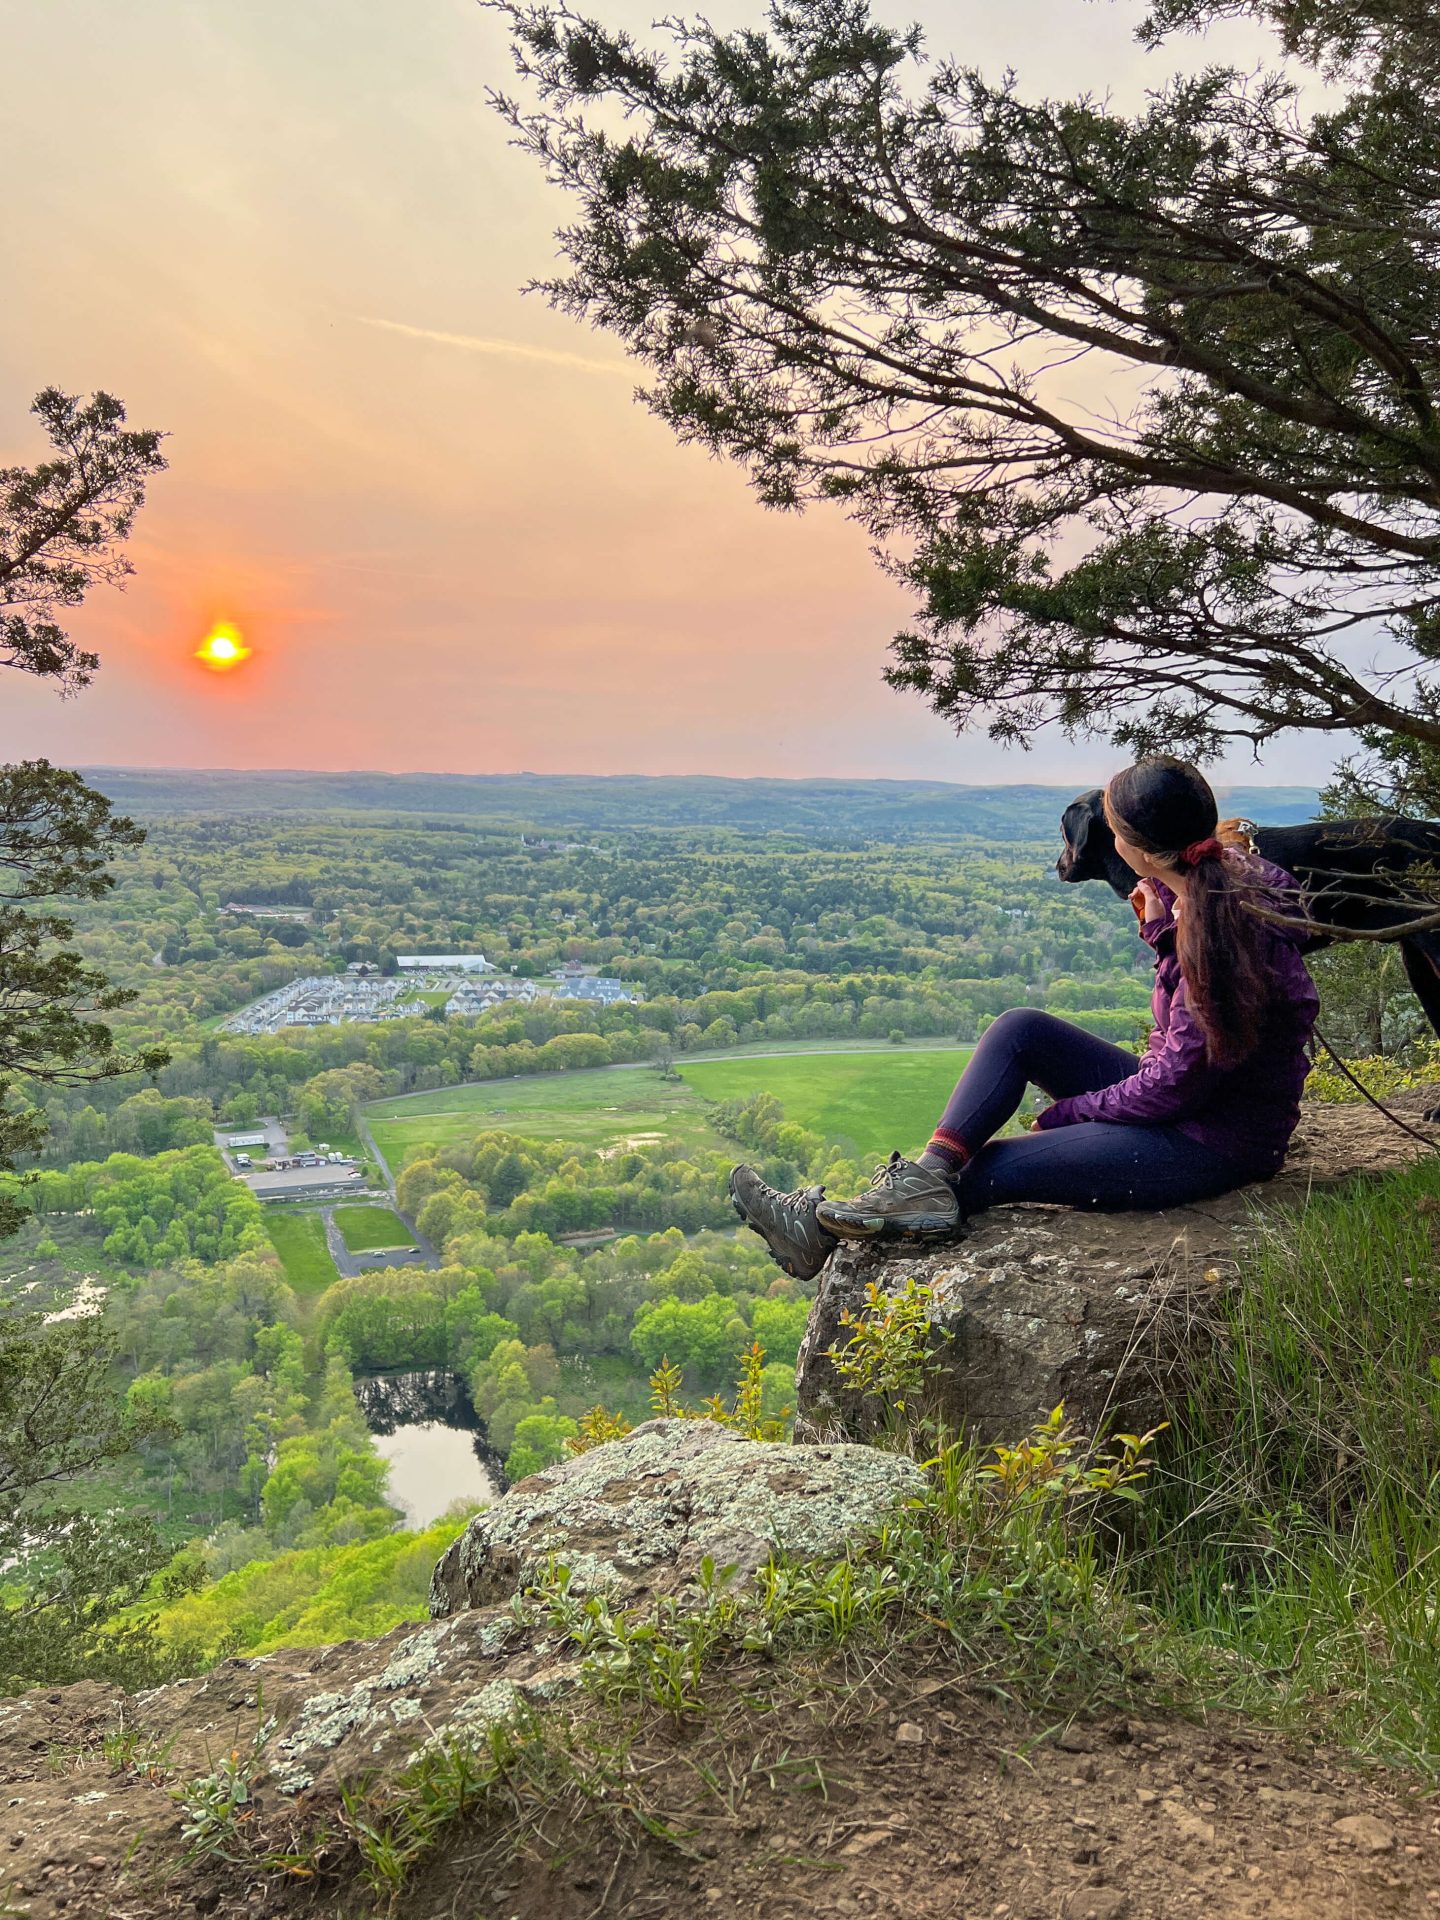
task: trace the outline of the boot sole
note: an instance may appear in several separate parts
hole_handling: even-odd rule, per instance
[[[819,1222],[826,1230],[843,1239],[866,1240],[886,1238],[942,1237],[956,1231],[962,1223],[959,1218],[922,1215],[902,1224],[888,1219],[869,1220],[844,1218],[827,1213]]]

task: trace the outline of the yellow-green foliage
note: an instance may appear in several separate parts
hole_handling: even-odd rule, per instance
[[[1412,1088],[1440,1084],[1440,1041],[1429,1040],[1418,1044],[1405,1061],[1390,1056],[1368,1057],[1348,1060],[1347,1065],[1370,1093],[1381,1100]],[[1331,1103],[1359,1102],[1363,1096],[1323,1053],[1306,1081],[1305,1096],[1310,1099]]]
[[[398,1625],[425,1617],[431,1575],[437,1559],[466,1523],[463,1518],[446,1518],[422,1533],[393,1533],[376,1540],[341,1547],[298,1550],[241,1567],[199,1591],[156,1607],[143,1604],[126,1617],[148,1617],[163,1643],[186,1652],[186,1664],[198,1670],[223,1654],[255,1655],[283,1647],[321,1645],[350,1638],[379,1636]]]
[[[941,1364],[933,1343],[946,1335],[932,1321],[936,1302],[933,1288],[910,1277],[897,1289],[890,1293],[873,1281],[867,1282],[865,1308],[857,1314],[847,1308],[840,1314],[839,1325],[848,1331],[846,1345],[828,1350],[838,1375],[859,1393],[877,1398],[897,1414],[912,1413],[911,1425],[918,1423],[918,1412],[912,1404]]]
[[[681,1397],[684,1378],[683,1369],[663,1358],[649,1377],[651,1411],[656,1419],[706,1419],[743,1433],[751,1440],[777,1442],[788,1438],[792,1407],[783,1401],[776,1388],[792,1379],[790,1367],[766,1366],[766,1350],[757,1339],[742,1356],[732,1406],[720,1394],[712,1395],[697,1407],[686,1404]],[[565,1454],[580,1455],[632,1431],[631,1423],[625,1415],[598,1404],[583,1415],[574,1434],[563,1440]]]

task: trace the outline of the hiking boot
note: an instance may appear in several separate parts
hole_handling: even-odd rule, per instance
[[[732,1203],[742,1222],[763,1238],[776,1262],[793,1278],[803,1281],[816,1277],[838,1244],[836,1237],[817,1224],[816,1203],[824,1197],[823,1185],[783,1194],[763,1181],[752,1167],[743,1163],[733,1168],[728,1185]]]
[[[961,1225],[961,1212],[955,1190],[940,1173],[894,1153],[876,1172],[870,1187],[851,1201],[822,1200],[817,1207],[818,1223],[841,1237],[860,1239],[906,1235],[946,1235]]]

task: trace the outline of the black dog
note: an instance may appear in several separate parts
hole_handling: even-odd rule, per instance
[[[1392,817],[1256,828],[1252,841],[1259,855],[1296,877],[1315,921],[1341,928],[1382,932],[1433,911],[1440,867],[1440,823]],[[1105,880],[1119,896],[1128,897],[1138,877],[1120,857],[1104,815],[1102,790],[1096,789],[1071,802],[1061,816],[1065,846],[1055,868],[1061,881]],[[1434,1030],[1440,1036],[1440,929],[1408,934],[1398,940],[1407,976]],[[1406,874],[1428,868],[1422,894],[1407,889]],[[1316,938],[1311,949],[1330,944],[1325,938]]]

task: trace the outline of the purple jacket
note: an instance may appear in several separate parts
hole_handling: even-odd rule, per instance
[[[1190,1011],[1175,949],[1174,895],[1160,883],[1153,883],[1164,908],[1162,916],[1143,925],[1139,932],[1157,955],[1152,1007],[1155,1028],[1134,1073],[1112,1086],[1058,1100],[1038,1117],[1043,1130],[1091,1120],[1138,1126],[1170,1126],[1260,1176],[1278,1170],[1299,1117],[1299,1098],[1310,1066],[1306,1052],[1318,1009],[1318,995],[1300,954],[1308,938],[1299,912],[1300,888],[1290,875],[1257,857],[1228,854],[1227,859],[1244,861],[1246,876],[1272,895],[1275,906],[1297,912],[1295,927],[1270,927],[1267,960],[1273,983],[1273,998],[1256,1051],[1236,1068],[1220,1069],[1209,1063],[1204,1035]]]

